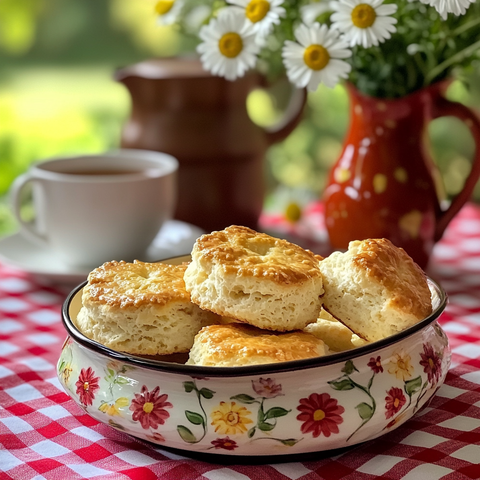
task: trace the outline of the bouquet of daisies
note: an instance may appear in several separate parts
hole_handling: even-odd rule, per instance
[[[364,93],[379,97],[400,97],[427,85],[448,77],[454,69],[472,69],[476,62],[480,62],[480,0],[334,0],[330,1],[286,0],[161,0],[155,3],[159,23],[176,23],[187,33],[198,35],[197,51],[205,69],[216,75],[232,80],[242,76],[250,69],[256,68],[266,74],[275,75],[285,72],[293,85],[313,91],[321,83],[332,88],[342,79],[348,79]]]

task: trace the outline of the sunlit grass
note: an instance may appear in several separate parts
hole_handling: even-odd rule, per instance
[[[0,130],[0,196],[5,197],[14,178],[28,169],[30,164],[51,157],[84,153],[96,153],[119,147],[121,127],[128,113],[130,106],[129,94],[124,87],[113,80],[111,69],[98,67],[73,69],[53,68],[29,68],[20,69],[10,73],[0,85],[0,116],[2,123]],[[10,215],[7,201],[4,197],[0,203],[0,235],[11,232],[15,225]]]

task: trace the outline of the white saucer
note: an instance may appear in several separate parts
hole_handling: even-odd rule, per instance
[[[93,268],[74,267],[64,264],[48,249],[32,243],[17,233],[0,239],[0,262],[19,269],[32,275],[38,282],[46,283],[78,284],[86,280],[88,274]],[[176,220],[169,220],[164,224],[143,258],[138,259],[143,261],[154,262],[166,258],[183,255],[190,253],[196,239],[205,232],[196,226]]]

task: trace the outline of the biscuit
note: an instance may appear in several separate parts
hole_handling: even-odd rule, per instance
[[[205,327],[197,334],[186,365],[229,367],[274,363],[318,357],[326,354],[326,347],[323,341],[310,334],[299,331],[283,333],[262,330],[249,325],[236,324],[214,325]]]
[[[185,273],[184,280],[192,300],[202,308],[226,317],[230,317],[263,329],[279,331],[289,331],[303,328],[309,323],[316,321],[321,305],[321,296],[323,292],[321,271],[318,266],[320,260],[313,253],[287,241],[269,236],[246,227],[231,226],[223,230],[201,236],[195,243],[192,252],[192,260]]]
[[[203,311],[196,305],[191,302],[183,280],[186,265],[168,265],[160,263],[145,263],[138,261],[131,263],[112,261],[105,264],[89,273],[87,285],[83,288],[82,301],[83,305],[74,323],[84,335],[114,350],[141,355],[166,355],[176,353],[187,352],[193,344],[194,337],[203,326],[218,322],[217,315]]]
[[[327,346],[331,352],[340,352],[350,350],[368,343],[350,330],[349,328],[335,318],[322,308],[319,317],[316,322],[307,325],[304,329],[305,332],[310,333],[321,339]]]
[[[370,239],[350,242],[348,249],[345,253],[335,252],[319,263],[323,276],[325,293],[323,299],[324,308],[358,335],[368,341],[376,341],[397,333],[425,318],[432,312],[431,297],[426,276],[422,270],[403,249],[395,246],[387,239]]]

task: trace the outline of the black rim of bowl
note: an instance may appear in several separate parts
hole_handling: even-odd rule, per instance
[[[445,309],[447,302],[447,294],[439,284],[428,277],[429,286],[438,294],[438,304],[429,316],[412,326],[398,333],[381,340],[364,345],[351,350],[314,358],[267,364],[232,367],[217,367],[188,365],[147,358],[113,350],[87,337],[80,332],[73,323],[69,314],[70,305],[74,296],[87,284],[87,280],[74,288],[63,303],[62,314],[62,320],[69,336],[81,345],[92,351],[120,361],[140,367],[160,371],[185,374],[194,377],[228,377],[245,376],[293,371],[313,368],[340,363],[377,351],[412,335],[437,320]],[[173,260],[175,257],[163,260],[164,261]]]

